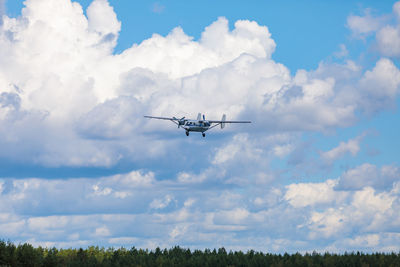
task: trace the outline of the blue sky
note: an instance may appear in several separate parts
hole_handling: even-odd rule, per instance
[[[400,203],[399,135],[400,49],[400,4],[393,1],[285,1],[255,1],[245,4],[238,1],[170,1],[148,2],[101,0],[72,2],[68,0],[29,0],[24,1],[0,1],[2,16],[0,34],[0,237],[14,241],[61,247],[99,245],[106,246],[169,247],[175,245],[203,249],[223,246],[229,249],[253,249],[274,252],[362,250],[367,251],[399,251],[400,219],[397,213]],[[219,119],[224,112],[231,119],[248,119],[254,122],[250,125],[231,125],[222,131],[218,129],[208,132],[206,138],[193,134],[187,137],[171,123],[144,119],[143,115],[196,117],[197,112],[205,113],[207,118]]]

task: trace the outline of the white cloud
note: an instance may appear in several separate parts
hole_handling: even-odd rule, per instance
[[[88,25],[89,30],[94,31],[105,37],[111,34],[116,35],[118,34],[121,28],[121,24],[118,20],[116,14],[113,9],[109,4],[107,0],[94,0],[87,9]],[[113,36],[114,39],[117,36]]]
[[[351,246],[358,247],[368,247],[373,248],[380,244],[380,236],[377,234],[366,234],[368,235],[358,236],[352,240],[348,240],[348,244]]]
[[[338,194],[334,190],[335,185],[337,184],[337,180],[327,180],[326,182],[320,183],[306,183],[292,184],[287,186],[287,191],[284,197],[293,207],[304,207],[312,205],[324,204],[331,203],[338,200]]]
[[[348,76],[357,75],[357,69],[350,69],[348,64],[338,66],[332,71],[328,72],[328,69],[322,64],[315,72],[307,72],[304,70],[299,70],[293,78],[293,82],[282,85],[279,91],[270,93],[265,95],[265,103],[263,107],[266,111],[266,115],[259,119],[274,129],[289,130],[299,129],[309,131],[322,131],[327,130],[333,127],[344,126],[352,124],[354,120],[354,112],[357,107],[349,101],[339,101],[343,93],[342,83],[349,77],[341,77],[345,69]],[[337,86],[338,83],[335,76],[340,80],[340,86]]]
[[[177,27],[166,36],[156,35],[117,54],[113,52],[121,26],[113,9],[106,0],[95,0],[88,9],[86,18],[80,4],[66,0],[28,0],[20,18],[4,18],[0,34],[0,157],[14,162],[20,161],[38,165],[87,167],[100,166],[146,166],[147,171],[136,171],[99,178],[51,179],[4,179],[0,181],[0,233],[13,239],[52,246],[87,246],[94,242],[104,246],[132,245],[146,247],[171,246],[177,242],[185,246],[201,247],[224,246],[228,248],[293,251],[330,247],[350,248],[374,246],[378,249],[398,248],[398,237],[389,234],[400,226],[398,167],[365,164],[345,172],[337,179],[292,183],[274,161],[288,157],[295,162],[297,152],[307,147],[301,140],[303,131],[327,132],[351,125],[363,115],[358,111],[379,112],[394,103],[399,91],[400,72],[391,59],[379,58],[375,67],[367,70],[353,61],[331,64],[322,62],[315,71],[298,70],[293,77],[288,68],[271,59],[276,46],[268,28],[248,20],[237,21],[231,31],[225,18],[220,18],[206,28],[198,41]],[[175,138],[176,126],[144,120],[142,115],[179,116],[191,117],[198,112],[205,112],[208,119],[219,119],[224,112],[231,119],[251,119],[253,123],[244,127],[229,125],[221,137],[215,130],[215,139]],[[382,21],[368,14],[364,17],[349,18],[349,27],[364,36],[384,28]],[[357,155],[361,137],[355,137],[320,155],[330,163],[347,153]],[[165,175],[157,170],[158,162],[170,173]]]
[[[164,144],[158,142],[154,149],[143,148],[146,137],[141,135],[142,115],[148,113],[182,113],[181,104],[191,98],[189,77],[181,80],[175,80],[190,75],[195,75],[206,69],[221,66],[246,53],[253,62],[257,58],[269,59],[275,46],[267,27],[245,20],[236,22],[234,30],[229,31],[227,19],[222,18],[206,28],[198,42],[194,41],[178,27],[165,37],[157,35],[116,55],[112,54],[121,25],[113,9],[106,0],[95,0],[88,8],[86,18],[80,5],[67,0],[47,1],[29,0],[20,18],[6,18],[1,30],[1,55],[7,65],[0,74],[0,84],[6,84],[2,97],[2,125],[9,130],[2,133],[4,145],[22,147],[7,157],[21,158],[36,150],[35,143],[42,149],[35,155],[36,163],[53,166],[111,166],[122,159],[147,155],[152,157],[163,152]],[[236,105],[227,102],[217,110],[212,109],[226,99],[226,92],[221,91],[216,103],[210,103],[207,107],[200,103],[187,112],[195,113],[199,110],[211,110],[211,115],[229,111],[232,116],[237,116],[244,104]],[[204,83],[197,94],[208,99],[212,91],[206,92],[208,85]],[[30,135],[26,136],[25,128],[30,128]],[[228,83],[223,90],[231,89]],[[273,68],[275,63],[268,61]],[[238,97],[245,94],[244,89]],[[8,140],[13,137],[13,144]],[[78,146],[81,153],[76,153]]]
[[[240,48],[245,48],[247,53],[254,55],[258,57],[269,58],[274,51],[276,45],[274,41],[270,38],[271,36],[267,27],[260,27],[255,21],[241,20],[235,22],[235,28],[232,32],[232,34],[226,34],[229,32],[228,25],[228,21],[224,18],[220,18],[208,27],[207,26],[201,37],[201,43],[208,48],[217,48],[217,54],[224,55],[234,58],[238,57],[239,55],[236,51]]]
[[[118,174],[111,177],[111,183],[117,183],[121,185],[122,187],[120,188],[129,188],[142,187],[146,187],[151,186],[155,181],[154,174],[155,173],[151,172],[144,173],[140,171],[132,171],[132,172],[125,174]],[[103,181],[106,183],[109,181],[105,180]]]
[[[213,164],[220,164],[228,161],[236,156],[236,154],[241,152],[240,145],[241,144],[237,144],[233,143],[225,147],[224,147],[217,151],[216,156],[215,154],[215,159],[213,160]]]
[[[376,194],[374,189],[370,187],[366,187],[361,190],[354,193],[352,204],[355,207],[361,212],[366,212],[371,213],[378,212],[383,213],[389,210],[392,206],[392,204],[395,198],[389,194],[385,192]]]
[[[132,195],[132,193],[131,192],[123,191],[117,191],[119,192],[115,192],[114,194],[116,198],[119,198],[124,199]]]
[[[245,223],[247,218],[249,217],[250,213],[249,211],[243,208],[236,208],[232,210],[224,210],[220,211],[216,214],[214,214],[214,218],[213,219],[214,223],[219,224],[240,224]]]
[[[383,23],[383,18],[377,17],[372,16],[369,9],[365,9],[365,15],[363,16],[350,15],[347,19],[347,26],[352,30],[353,34],[357,37],[363,37],[378,30],[381,26]]]
[[[222,17],[206,28],[198,42],[193,41],[191,37],[186,35],[180,27],[173,29],[168,36],[165,37],[155,34],[149,39],[124,51],[118,58],[121,60],[122,67],[127,65],[131,69],[135,67],[147,68],[154,72],[160,72],[168,74],[172,78],[178,78],[195,74],[205,69],[218,66],[231,61],[244,53],[267,59],[271,56],[275,48],[275,44],[271,37],[267,27],[258,25],[257,23],[245,20],[236,22],[234,31],[230,32],[228,26],[228,21]]]
[[[365,135],[361,135],[353,139],[351,139],[346,142],[340,142],[340,144],[336,147],[328,151],[320,153],[321,157],[326,163],[331,164],[336,160],[341,157],[342,157],[348,153],[350,153],[353,157],[359,152],[360,148],[360,144],[359,144],[364,136]]]
[[[176,239],[176,238],[185,234],[186,234],[187,228],[187,226],[175,226],[175,228],[171,231],[169,235],[171,239]]]
[[[377,42],[379,51],[385,56],[394,57],[400,57],[400,47],[399,49],[400,43],[400,2],[396,2],[393,6],[393,10],[394,16],[398,19],[394,25],[387,25],[383,27],[377,32],[376,37]]]
[[[270,173],[265,173],[261,172],[257,174],[256,173],[255,183],[261,185],[265,185],[270,183],[275,180],[275,179],[274,175]]]
[[[310,227],[309,225],[310,231],[309,235],[311,239],[321,238],[319,237],[327,238],[331,237],[340,233],[344,234],[348,234],[345,229],[346,219],[345,215],[339,210],[332,208],[330,208],[323,212],[313,212],[309,221]]]
[[[31,161],[35,164],[50,166],[113,166],[122,161],[137,162],[173,154],[186,143],[182,140],[166,140],[159,133],[177,131],[167,123],[144,120],[143,114],[190,117],[200,111],[205,112],[207,117],[218,119],[224,112],[232,119],[248,118],[257,123],[257,130],[273,133],[308,131],[328,131],[334,128],[352,125],[356,120],[355,113],[360,109],[379,111],[386,108],[397,94],[397,67],[386,59],[381,59],[373,70],[367,71],[363,77],[359,67],[354,62],[332,65],[322,64],[314,71],[299,70],[293,78],[285,66],[270,59],[276,45],[267,27],[248,20],[236,21],[233,29],[229,31],[228,22],[223,16],[206,28],[197,42],[180,28],[175,28],[166,37],[155,34],[150,38],[125,50],[117,55],[112,53],[121,25],[113,9],[106,0],[95,0],[88,8],[86,17],[79,3],[66,0],[28,0],[20,18],[5,18],[0,33],[0,56],[7,65],[0,72],[1,97],[0,128],[0,145],[5,148],[0,156],[16,161]],[[244,141],[246,134],[239,133],[235,140],[217,153],[213,164],[227,164],[246,156],[258,161],[269,152],[254,143],[251,149],[244,149],[251,141]],[[277,157],[284,157],[295,149],[291,143],[276,143],[272,149]],[[230,125],[225,131],[253,130],[253,125],[240,126]],[[358,89],[354,89],[354,82],[361,79]]]
[[[16,221],[8,221],[0,224],[0,232],[2,236],[16,236],[20,234],[23,229],[25,229],[26,225],[26,224],[25,220],[20,220]]]
[[[162,209],[166,207],[174,200],[173,196],[169,195],[164,196],[166,197],[160,199],[160,198],[155,199],[149,204],[150,208],[157,209]]]
[[[108,228],[104,226],[103,227],[99,227],[95,229],[94,235],[97,236],[102,236],[100,237],[106,236],[110,236],[111,234]]]
[[[338,235],[343,236],[347,236],[359,233],[375,233],[378,235],[393,226],[391,222],[393,219],[393,213],[395,209],[393,202],[398,197],[389,192],[376,193],[371,187],[365,187],[363,190],[353,192],[351,197],[339,202],[337,206],[329,208],[321,212],[317,211],[313,211],[307,227],[310,229],[309,236],[313,239],[321,237],[332,239],[338,239]],[[346,245],[351,247],[351,244]]]
[[[268,154],[272,154],[279,157],[282,157],[288,154],[292,148],[289,143],[293,137],[288,135],[255,136],[247,134],[235,134],[229,142],[229,143],[222,145],[216,149],[212,159],[212,165],[236,165],[239,163],[250,162],[260,164],[266,163]],[[271,151],[267,150],[271,149]]]
[[[291,144],[286,144],[284,145],[278,145],[273,148],[274,154],[278,157],[282,158],[289,154],[289,153],[293,151],[293,145]]]
[[[380,110],[384,107],[390,107],[394,105],[395,99],[399,92],[400,84],[400,71],[394,64],[390,59],[385,58],[381,58],[376,64],[374,68],[365,72],[365,73],[360,81],[360,86],[362,91],[361,100],[361,104],[367,112],[375,112]]]
[[[399,241],[399,235],[396,233],[386,233],[381,235],[375,234],[361,234],[356,236],[352,238],[345,238],[337,241],[334,245],[324,250],[327,251],[327,250],[332,251],[343,251],[343,246],[349,247],[348,251],[352,250],[352,251],[361,249],[369,253],[372,253],[377,251],[376,247],[380,247],[379,251],[391,253],[390,252],[398,250],[397,249],[395,244]]]
[[[335,52],[334,55],[339,58],[347,57],[349,53],[349,52],[344,44],[341,44],[339,45],[340,51]]]
[[[366,163],[361,165],[347,171],[340,177],[337,187],[342,190],[360,190],[365,187],[371,186],[377,189],[391,188],[394,182],[399,178],[400,172],[397,167],[388,165],[382,166],[380,170],[374,165]]]
[[[400,13],[399,2],[396,2],[393,6],[393,13],[389,15],[377,16],[371,15],[371,10],[367,9],[365,10],[365,14],[362,16],[358,16],[352,15],[347,18],[347,25],[351,30],[354,36],[364,38],[369,35],[374,34],[376,40],[377,48],[381,55],[388,57],[396,57],[396,58],[400,56],[400,17]],[[397,20],[393,20],[394,16]]]
[[[398,27],[386,26],[384,27],[380,30],[379,31],[376,36],[379,49],[384,56],[400,57],[400,25],[396,26]]]
[[[108,246],[132,245],[148,248],[173,246],[178,241],[180,245],[195,248],[223,246],[229,249],[264,249],[273,245],[276,252],[289,251],[328,250],[365,249],[373,245],[375,250],[386,251],[398,247],[398,237],[389,234],[400,225],[400,218],[397,211],[400,206],[398,182],[380,192],[369,186],[349,191],[336,188],[338,180],[326,180],[322,182],[290,184],[285,188],[264,188],[254,182],[236,189],[222,188],[218,186],[206,187],[202,184],[183,184],[178,181],[163,181],[156,179],[149,185],[144,187],[125,186],[122,182],[130,173],[117,179],[113,176],[100,178],[57,180],[33,179],[11,179],[14,186],[5,190],[0,196],[0,232],[12,240],[28,241],[36,245],[44,245],[62,247],[86,246],[93,244]],[[116,191],[123,189],[131,194],[122,200],[112,194],[92,196],[83,194],[93,192],[93,184]],[[399,176],[393,166],[382,168],[382,174]],[[21,199],[11,197],[22,192],[27,198]],[[43,216],[44,209],[51,216]]]
[[[396,2],[393,6],[393,11],[397,18],[398,19],[400,19],[400,2]]]
[[[206,180],[207,178],[207,173],[208,173],[212,170],[208,170],[208,171],[197,175],[192,173],[182,172],[178,174],[177,179],[179,182],[184,183],[200,183]]]
[[[46,232],[50,232],[55,230],[59,230],[61,228],[66,227],[70,219],[66,216],[51,216],[49,217],[39,217],[29,218],[27,221],[28,226],[30,230],[43,233]]]
[[[132,237],[117,237],[115,238],[111,238],[107,241],[111,244],[124,245],[130,245],[138,242],[138,238]]]
[[[95,195],[101,195],[99,196],[103,195],[105,196],[111,194],[112,190],[112,189],[107,187],[103,189],[100,189],[98,185],[95,185],[92,187]]]

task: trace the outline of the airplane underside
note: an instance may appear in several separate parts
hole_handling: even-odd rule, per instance
[[[208,126],[207,128],[203,127],[185,127],[186,135],[189,136],[189,132],[201,132],[203,137],[205,137],[205,131],[209,130],[208,129]]]

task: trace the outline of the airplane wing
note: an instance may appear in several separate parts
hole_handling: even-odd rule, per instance
[[[225,123],[251,123],[251,121],[226,121],[226,116],[227,115],[223,114],[222,119],[217,121],[218,120],[211,120],[208,122],[212,123],[221,124],[222,128],[223,128]]]
[[[173,121],[177,121],[180,119],[173,117],[174,118],[165,117],[161,117],[147,116],[143,116],[146,118],[156,119],[167,120]]]
[[[219,120],[217,121],[211,120],[207,122],[214,123],[251,123],[251,121],[227,121]]]
[[[221,126],[221,130],[222,129],[224,128],[226,123],[251,123],[251,121],[227,121],[223,119],[224,120],[217,120],[219,121],[211,120],[208,122],[211,124],[215,124],[213,125],[208,129],[211,129],[219,125]]]
[[[223,114],[222,119],[217,121],[215,120],[210,120],[209,123],[211,124],[215,124],[209,128],[211,129],[219,125],[221,126],[221,130],[222,129],[224,128],[226,123],[251,123],[251,121],[226,121],[226,116],[227,115]]]

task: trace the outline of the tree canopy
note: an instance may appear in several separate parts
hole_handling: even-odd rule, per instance
[[[227,252],[225,248],[198,250],[192,250],[178,246],[168,249],[163,249],[157,248],[154,250],[132,248],[128,249],[124,248],[101,248],[96,246],[92,246],[85,249],[81,248],[78,249],[74,248],[65,249],[34,247],[28,243],[16,245],[11,242],[0,241],[0,266],[133,266],[137,267],[152,266],[196,266],[209,267],[228,266],[232,267],[247,266],[328,266],[347,266],[351,267],[384,266],[400,266],[400,253],[376,253],[368,254],[357,252],[338,254],[327,253],[321,254],[316,252],[303,254],[298,253],[292,254],[275,254],[258,252],[251,250],[246,252],[238,251],[231,251]]]

